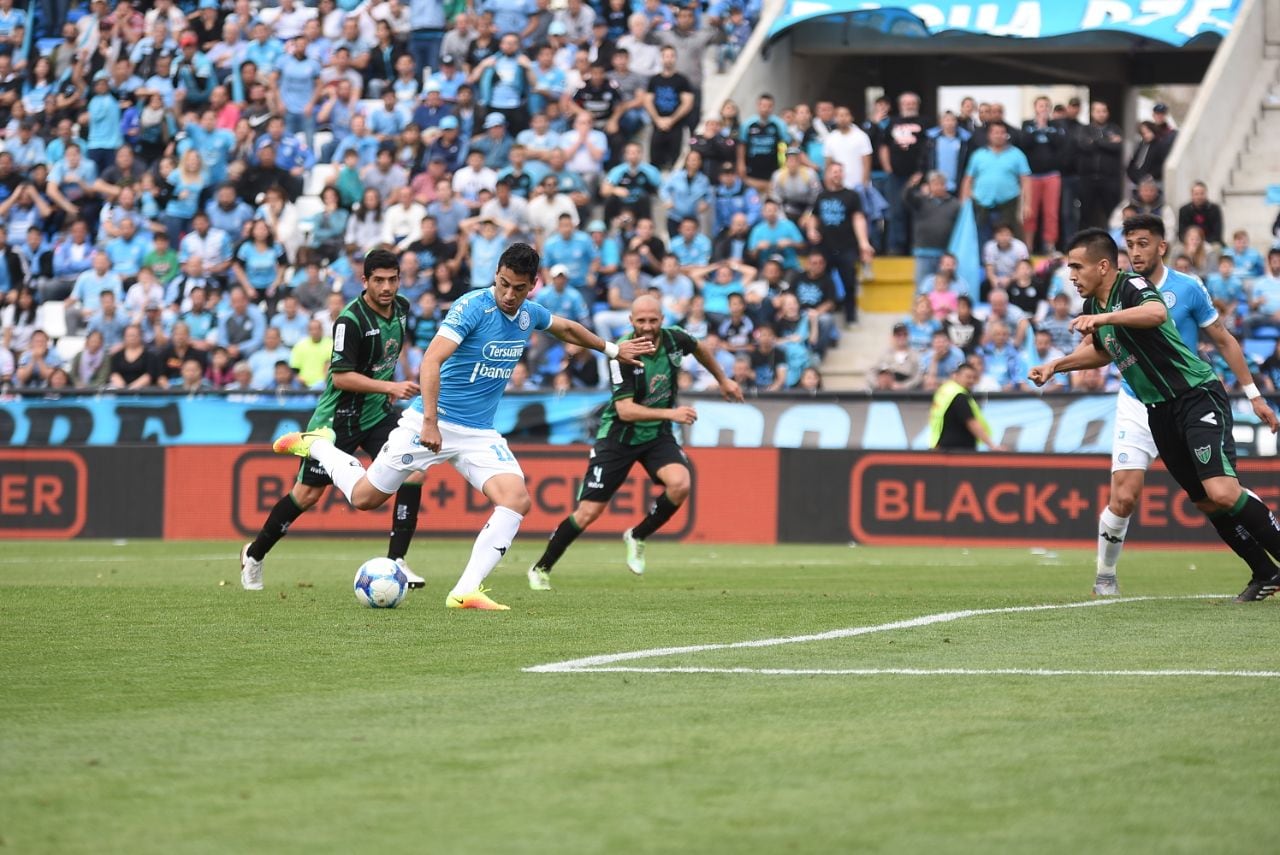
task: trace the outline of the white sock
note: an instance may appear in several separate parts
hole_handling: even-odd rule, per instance
[[[1122,549],[1130,518],[1117,516],[1108,506],[1103,511],[1100,517],[1100,530],[1098,538],[1097,571],[1100,574],[1114,575]]]
[[[476,591],[495,566],[504,556],[519,529],[523,516],[508,508],[497,506],[475,541],[470,560],[449,596],[462,596]]]
[[[336,486],[350,502],[352,493],[356,485],[365,474],[364,468],[356,458],[338,449],[329,440],[317,439],[311,444],[309,456],[321,465]]]

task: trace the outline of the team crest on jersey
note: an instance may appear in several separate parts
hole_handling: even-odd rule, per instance
[[[1173,309],[1177,302],[1177,296],[1171,290],[1166,290],[1161,292],[1163,300],[1168,309]]]
[[[527,330],[530,326],[531,322],[529,313],[525,310],[522,309],[519,314],[517,323],[521,330]]]
[[[1211,446],[1195,447],[1194,452],[1197,459],[1201,464],[1207,464],[1211,456]]]
[[[371,368],[371,373],[374,375],[380,374],[393,368],[399,356],[400,349],[399,342],[393,339],[389,339],[384,342],[383,355],[381,359]]]

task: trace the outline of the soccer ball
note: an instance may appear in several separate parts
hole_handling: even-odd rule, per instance
[[[362,605],[373,608],[394,608],[402,601],[408,588],[408,581],[404,573],[394,561],[385,557],[377,557],[369,560],[360,566],[355,576],[354,585],[355,596]]]

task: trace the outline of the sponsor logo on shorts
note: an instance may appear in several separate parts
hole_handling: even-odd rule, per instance
[[[1206,464],[1209,462],[1212,452],[1211,446],[1196,447],[1194,451],[1196,458],[1201,464]]]
[[[602,466],[591,466],[591,476],[587,483],[588,489],[603,489],[602,470]]]

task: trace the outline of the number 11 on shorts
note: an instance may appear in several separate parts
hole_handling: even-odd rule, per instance
[[[505,444],[500,444],[494,443],[490,447],[494,452],[498,461],[504,463],[513,461],[514,457]]]

